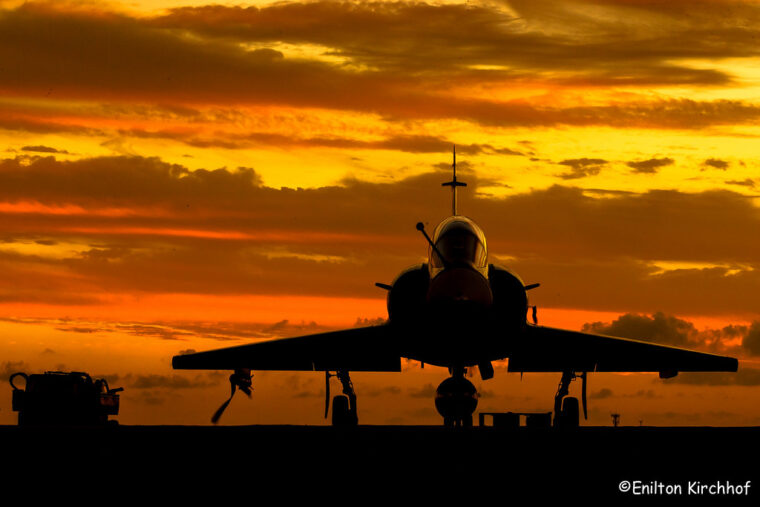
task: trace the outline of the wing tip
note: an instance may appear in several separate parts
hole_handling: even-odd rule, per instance
[[[192,369],[192,366],[189,365],[189,354],[184,355],[180,354],[172,357],[172,369]]]

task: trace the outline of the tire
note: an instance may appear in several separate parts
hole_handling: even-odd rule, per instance
[[[575,428],[579,427],[579,403],[577,398],[573,397],[566,397],[563,401],[561,417],[562,422],[561,426],[569,428]]]
[[[343,395],[338,395],[333,398],[332,407],[332,426],[346,426],[350,424],[352,418],[350,412],[348,396]]]

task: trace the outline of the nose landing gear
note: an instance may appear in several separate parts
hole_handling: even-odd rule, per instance
[[[452,376],[444,380],[438,387],[436,391],[435,404],[438,411],[444,419],[444,426],[451,427],[473,427],[473,414],[477,406],[478,400],[478,394],[474,385],[464,377],[466,368],[453,368]]]

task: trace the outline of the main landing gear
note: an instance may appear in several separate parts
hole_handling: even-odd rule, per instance
[[[211,419],[212,424],[217,424],[220,418],[230,403],[235,393],[238,389],[246,394],[250,398],[253,390],[252,383],[252,379],[253,375],[250,369],[235,369],[229,378],[231,390],[230,396],[219,408],[214,414]]]
[[[335,396],[332,401],[332,426],[358,426],[358,419],[356,395],[348,371],[344,370],[338,370],[334,375],[327,371],[325,373],[325,379],[326,383],[325,392],[326,396],[325,401],[325,418],[327,418],[329,409],[330,397],[330,377],[336,377],[341,381],[343,394]]]
[[[583,372],[578,374],[572,371],[565,371],[562,375],[554,401],[554,419],[553,423],[554,427],[574,428],[579,426],[579,406],[578,399],[574,397],[566,397],[569,392],[569,383],[576,378],[581,378],[582,382],[582,400],[584,419],[587,419],[586,389],[587,383],[587,372]]]
[[[478,400],[478,394],[474,385],[468,380],[464,378],[466,368],[453,368],[449,370],[452,376],[443,381],[438,387],[436,391],[435,403],[437,411],[444,417],[444,426],[451,427],[473,427],[473,414],[477,406]]]

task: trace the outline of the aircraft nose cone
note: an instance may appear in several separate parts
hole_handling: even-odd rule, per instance
[[[428,301],[433,304],[449,304],[453,302],[467,302],[476,304],[483,307],[490,307],[493,299],[488,280],[476,270],[469,268],[449,268],[438,274],[431,282],[428,293]]]

